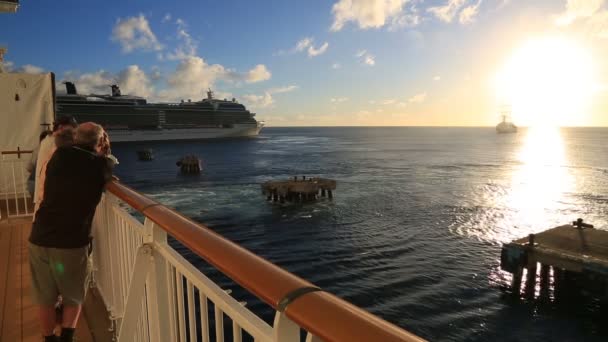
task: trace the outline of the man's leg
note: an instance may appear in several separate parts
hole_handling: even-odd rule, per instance
[[[65,305],[63,309],[63,313],[62,328],[76,328],[77,323],[81,313],[82,305],[73,306],[69,306]]]
[[[34,301],[37,304],[41,330],[42,335],[49,339],[53,334],[56,323],[56,317],[55,308],[53,304],[58,294],[58,290],[55,283],[50,266],[48,251],[49,249],[31,244],[30,243],[28,252],[29,256],[29,262],[32,285],[32,293]]]
[[[63,311],[63,316],[61,336],[61,342],[73,342],[73,337],[75,330],[81,311],[82,305],[78,305],[74,306],[70,305],[71,306],[64,306]]]
[[[56,319],[55,310],[54,306],[47,306],[39,305],[39,314],[40,324],[43,336],[48,336],[53,335],[54,327],[55,329]]]
[[[61,341],[69,342],[73,341],[73,336],[81,311],[88,285],[89,274],[91,269],[88,251],[88,247],[71,249],[55,249],[53,252],[53,261],[62,265],[62,267],[55,268],[55,275],[58,280],[59,291],[63,300],[63,311]]]

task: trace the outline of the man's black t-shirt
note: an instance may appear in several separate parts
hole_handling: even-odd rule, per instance
[[[106,182],[111,178],[111,169],[107,158],[99,156],[82,146],[57,148],[47,166],[44,188],[44,197],[35,218],[29,241],[38,246],[57,248],[77,248],[86,246],[89,242],[92,220]]]

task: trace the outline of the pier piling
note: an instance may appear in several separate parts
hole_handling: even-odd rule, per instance
[[[269,181],[262,184],[262,193],[268,197],[273,196],[274,203],[278,201],[281,203],[290,202],[311,202],[323,197],[327,194],[329,199],[333,199],[333,195],[332,191],[336,189],[336,181],[329,179],[302,176],[300,180],[298,176],[294,176],[293,179],[290,179],[282,181]],[[279,196],[275,201],[274,196]]]
[[[557,227],[504,244],[501,253],[501,268],[513,274],[511,285],[513,293],[518,296],[521,292],[522,270],[526,267],[526,282],[524,292],[525,298],[530,299],[536,298],[537,283],[540,291],[538,298],[545,301],[551,299],[551,290],[553,290],[553,300],[559,301],[581,295],[583,292],[604,300],[608,300],[608,231],[596,229],[579,219],[567,225]]]

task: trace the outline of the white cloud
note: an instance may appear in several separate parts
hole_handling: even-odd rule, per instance
[[[375,64],[375,57],[371,55],[367,55],[366,57],[365,55],[364,62],[365,64],[370,66],[374,66]]]
[[[264,108],[269,107],[274,104],[274,100],[271,94],[267,92],[266,92],[262,95],[258,95],[248,94],[243,96],[244,100],[249,106],[251,108]]]
[[[457,14],[459,10],[463,7],[467,0],[447,0],[444,6],[436,6],[428,8],[427,11],[435,15],[439,19],[449,24]]]
[[[299,52],[303,51],[307,48],[312,45],[313,41],[313,38],[309,37],[306,37],[297,42],[297,43],[293,50],[295,52]]]
[[[433,80],[436,81],[440,81],[441,80],[441,76],[437,75],[433,77]]]
[[[462,24],[469,24],[473,22],[479,11],[479,7],[482,1],[483,0],[479,0],[476,4],[470,5],[464,8],[460,13],[459,18],[459,22]]]
[[[350,99],[347,97],[340,97],[336,98],[331,98],[330,101],[332,103],[342,103],[347,101]]]
[[[401,15],[397,16],[393,18],[389,27],[389,31],[395,31],[402,28],[407,27],[414,27],[420,24],[422,20],[415,9],[415,7],[411,7],[415,11],[412,13],[405,13]]]
[[[608,11],[604,11],[594,14],[587,22],[587,30],[589,34],[595,37],[603,39],[608,39]]]
[[[161,21],[163,23],[169,22],[170,21],[172,17],[170,13],[169,13],[165,14],[165,15]]]
[[[411,103],[421,103],[425,101],[427,95],[426,92],[424,93],[420,93],[415,95],[408,99],[408,102]]]
[[[394,99],[387,99],[382,102],[382,105],[392,105],[396,103],[397,101]]]
[[[154,89],[152,88],[150,80],[144,71],[136,65],[131,65],[119,73],[117,78],[117,82],[121,88],[121,91],[125,94],[131,94],[144,97],[150,97],[153,93]]]
[[[341,68],[341,64],[339,63],[333,63],[331,67],[333,69],[339,69]]]
[[[198,46],[198,42],[192,38],[188,31],[185,23],[182,19],[178,18],[176,21],[177,29],[177,39],[179,43],[173,52],[168,53],[160,59],[165,58],[169,60],[181,60],[190,57],[196,56]]]
[[[175,70],[167,78],[167,88],[162,90],[157,93],[157,97],[164,101],[175,101],[185,98],[192,98],[194,99],[201,98],[206,90],[211,87],[218,80],[225,76],[226,72],[225,68],[221,65],[217,64],[208,64],[200,57],[189,57],[180,61]]]
[[[254,83],[267,80],[271,78],[271,72],[267,69],[265,65],[261,64],[259,64],[245,74],[245,82],[250,83]]]
[[[150,78],[155,81],[161,79],[162,75],[162,74],[159,67],[157,66],[153,66],[151,69],[151,73]]]
[[[15,70],[17,72],[31,74],[40,74],[44,72],[45,71],[43,68],[29,64],[27,64],[20,67]]]
[[[111,39],[120,43],[122,47],[123,52],[129,53],[137,49],[140,49],[145,51],[162,50],[163,46],[161,45],[152,31],[148,22],[144,15],[140,14],[138,17],[119,18],[115,26],[114,26]]]
[[[38,74],[43,73],[45,72],[44,68],[37,66],[29,64],[24,65],[17,67],[16,68],[14,62],[5,60],[4,62],[0,62],[0,67],[2,67],[5,72],[25,73],[30,74]]]
[[[267,90],[261,95],[249,94],[243,96],[245,102],[252,108],[264,108],[271,107],[275,102],[275,101],[272,95],[275,94],[290,92],[300,88],[296,85],[290,85],[288,86],[275,88],[271,88]]]
[[[2,69],[6,72],[12,72],[14,68],[14,62],[10,61],[3,60],[5,61],[1,62],[0,63],[0,69]]]
[[[402,13],[402,7],[410,0],[340,0],[331,7],[334,18],[333,23],[331,27],[331,31],[338,31],[342,29],[346,23],[351,21],[357,23],[358,27],[362,29],[377,28],[384,26],[389,19],[393,19]]]
[[[566,4],[566,8],[565,12],[560,15],[556,18],[556,23],[559,25],[568,25],[580,18],[587,18],[592,16],[601,9],[605,1],[606,0],[568,0]]]
[[[309,58],[310,57],[314,57],[323,54],[327,49],[330,43],[326,42],[319,47],[320,48],[315,48],[313,45],[309,46],[308,50],[307,50]]]
[[[268,92],[272,94],[280,93],[284,93],[293,91],[298,89],[299,87],[296,85],[288,85],[288,86],[273,88],[269,89]]]
[[[314,37],[305,37],[296,43],[296,45],[287,53],[284,49],[274,54],[277,55],[284,55],[288,53],[292,54],[295,53],[306,51],[309,57],[314,57],[325,53],[329,46],[328,41],[317,47],[314,46]]]
[[[361,63],[370,66],[374,66],[375,64],[375,56],[371,54],[366,50],[359,50],[355,55],[359,60]]]
[[[110,90],[110,85],[118,83],[117,81],[118,77],[110,72],[102,70],[96,72],[80,74],[80,73],[69,71],[65,73],[63,79],[60,81],[71,81],[75,83],[78,93],[83,94],[107,94]],[[57,90],[62,90],[62,87],[58,87]]]

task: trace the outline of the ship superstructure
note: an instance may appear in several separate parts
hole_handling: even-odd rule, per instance
[[[509,121],[510,114],[511,112],[509,107],[504,107],[501,111],[501,116],[502,120],[496,127],[496,129],[497,133],[501,134],[510,133],[516,133],[517,131],[517,127],[513,122]]]
[[[111,85],[112,93],[108,95],[100,95],[96,94],[86,95],[78,94],[75,85],[71,82],[65,82],[67,95],[57,95],[57,116],[70,115],[75,117],[78,122],[92,121],[101,124],[108,132],[112,142],[164,140],[181,140],[235,137],[246,137],[258,135],[264,123],[255,120],[255,114],[247,110],[243,104],[239,103],[235,99],[229,100],[222,100],[214,98],[213,93],[210,89],[207,93],[207,98],[194,102],[190,100],[177,103],[148,103],[146,99],[136,96],[122,95],[120,89],[117,85]]]

